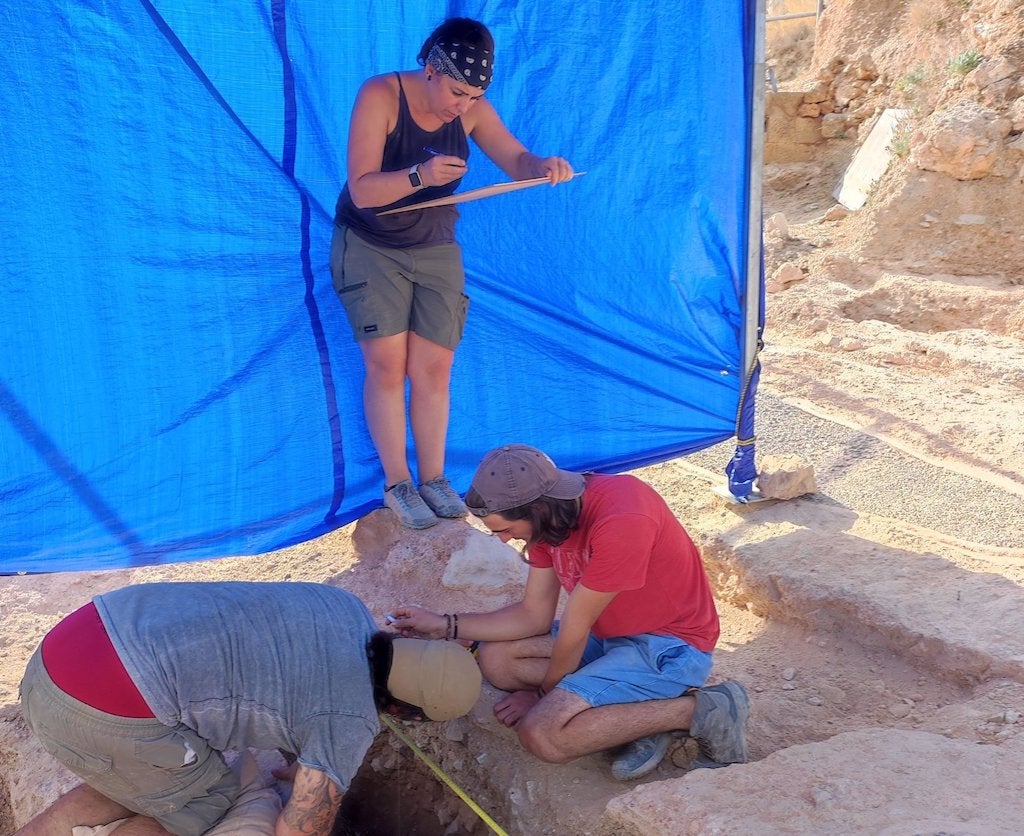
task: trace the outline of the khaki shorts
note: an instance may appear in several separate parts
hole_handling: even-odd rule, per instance
[[[169,832],[183,836],[200,836],[217,823],[232,805],[240,792],[239,778],[225,763],[222,755],[184,725],[170,727],[150,718],[124,718],[96,710],[61,691],[49,677],[38,649],[29,662],[21,687],[21,705],[25,720],[46,751],[98,792],[135,812],[157,819]]]
[[[405,249],[381,247],[367,242],[348,229],[335,226],[332,238],[330,265],[334,287],[345,308],[356,340],[363,340],[396,335],[410,330],[427,340],[454,351],[461,340],[468,312],[469,298],[464,292],[465,277],[460,248],[456,243]]]

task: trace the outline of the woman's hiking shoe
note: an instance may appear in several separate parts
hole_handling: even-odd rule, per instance
[[[425,503],[416,489],[411,480],[405,480],[394,485],[384,491],[384,504],[397,515],[403,526],[413,529],[424,529],[437,524],[438,519],[433,512]]]
[[[668,749],[672,739],[672,734],[667,732],[648,736],[637,740],[627,745],[622,753],[615,758],[612,767],[612,774],[615,779],[624,781],[639,778],[653,771],[663,759]]]
[[[451,487],[447,479],[443,475],[420,484],[419,495],[430,509],[439,517],[448,518],[458,518],[466,516],[468,510],[461,498]]]
[[[696,703],[690,729],[688,734],[697,741],[700,755],[693,763],[694,767],[712,768],[747,762],[748,756],[745,729],[749,714],[749,698],[743,686],[735,681],[729,680],[716,685],[698,689],[695,694]]]

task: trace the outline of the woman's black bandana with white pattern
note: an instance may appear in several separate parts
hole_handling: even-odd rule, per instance
[[[433,66],[440,72],[459,82],[486,89],[491,82],[493,63],[493,53],[488,50],[460,42],[436,42],[427,56],[427,62]]]

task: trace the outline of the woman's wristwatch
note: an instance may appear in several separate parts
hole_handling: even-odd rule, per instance
[[[418,170],[420,165],[418,162],[408,170],[408,176],[411,184],[416,190],[424,187],[421,177]]]

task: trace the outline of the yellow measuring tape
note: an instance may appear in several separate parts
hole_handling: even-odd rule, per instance
[[[403,742],[448,786],[466,803],[493,832],[499,836],[508,836],[507,832],[503,829],[463,790],[428,756],[404,733],[393,718],[381,713],[380,718],[396,735]]]

